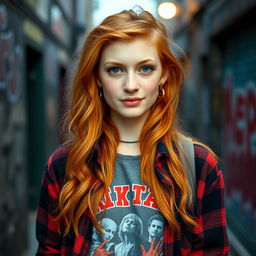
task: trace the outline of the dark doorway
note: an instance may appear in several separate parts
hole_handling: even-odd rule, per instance
[[[27,156],[28,174],[28,199],[29,209],[34,209],[37,207],[43,168],[45,164],[45,115],[43,77],[43,59],[41,53],[30,46],[26,46],[26,76],[27,102],[28,140]]]

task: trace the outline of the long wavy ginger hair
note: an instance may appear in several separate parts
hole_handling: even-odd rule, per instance
[[[185,177],[183,168],[179,159],[173,148],[173,143],[177,142],[176,111],[179,99],[180,89],[183,78],[183,71],[180,64],[169,49],[167,32],[163,24],[158,21],[148,11],[141,11],[139,14],[130,9],[108,17],[90,33],[84,43],[80,59],[75,73],[73,82],[71,107],[69,113],[69,130],[74,135],[70,146],[66,169],[66,181],[61,191],[59,201],[59,213],[56,220],[60,224],[64,224],[64,233],[67,234],[71,228],[78,234],[78,226],[80,218],[85,211],[89,211],[93,225],[101,232],[101,228],[96,218],[99,203],[104,196],[113,179],[114,171],[114,166],[119,138],[118,130],[110,118],[109,109],[104,99],[100,99],[96,82],[98,65],[101,54],[105,47],[117,40],[131,41],[139,37],[154,37],[164,73],[168,76],[163,86],[165,93],[164,97],[159,97],[152,107],[151,113],[147,119],[140,135],[141,167],[141,173],[142,181],[150,187],[159,208],[173,230],[178,231],[179,226],[175,216],[175,210],[179,213],[183,220],[191,224],[196,225],[192,218],[187,214],[186,207],[189,197],[191,201],[190,187]],[[157,144],[159,140],[163,141],[167,147],[170,157],[167,163],[170,173],[165,177],[171,185],[168,189],[156,176],[154,165]],[[90,161],[96,141],[100,141],[100,165],[94,165],[93,170]],[[175,203],[174,181],[177,185],[181,196],[179,205]]]

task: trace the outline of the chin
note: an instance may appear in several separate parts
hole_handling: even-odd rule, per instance
[[[143,112],[141,112],[137,111],[137,112],[134,111],[130,113],[124,113],[120,115],[123,116],[125,118],[135,118],[135,119],[143,117],[148,116],[148,112],[147,111]]]

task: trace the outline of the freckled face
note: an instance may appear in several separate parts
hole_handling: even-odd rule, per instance
[[[99,85],[103,90],[104,97],[111,110],[111,116],[113,120],[117,122],[129,118],[138,118],[145,121],[150,112],[150,109],[156,101],[160,84],[165,82],[166,79],[162,76],[162,67],[155,43],[149,38],[138,38],[130,42],[120,41],[113,42],[103,50],[100,60],[99,67],[99,75],[98,79]]]

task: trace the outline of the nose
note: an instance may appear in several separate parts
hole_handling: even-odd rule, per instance
[[[128,73],[124,82],[124,90],[128,92],[133,92],[137,91],[139,87],[138,88],[138,84],[135,74],[133,72],[129,72],[131,73]]]

